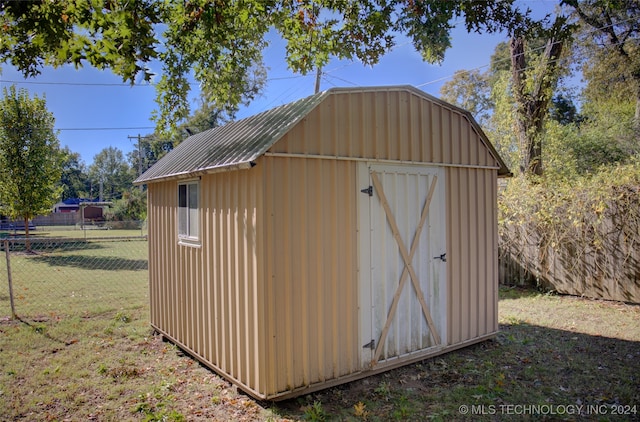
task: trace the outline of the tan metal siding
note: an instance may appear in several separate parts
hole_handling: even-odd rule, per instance
[[[176,269],[171,260],[161,259],[176,254],[174,241],[169,242],[169,238],[173,240],[177,233],[176,223],[177,189],[175,182],[162,185],[154,184],[148,186],[148,195],[149,211],[148,215],[149,237],[149,277],[150,281],[151,323],[157,326],[165,327],[172,332],[176,332],[179,321],[177,314],[177,296],[174,282]]]
[[[282,153],[350,157],[411,162],[440,163],[449,165],[498,167],[498,163],[488,148],[482,148],[483,139],[474,129],[466,115],[455,109],[449,108],[408,91],[370,91],[339,93],[329,96],[270,148],[271,153]]]
[[[257,165],[265,167],[265,250],[269,259],[266,263],[265,289],[266,299],[266,336],[268,344],[266,350],[268,393],[275,394],[351,374],[359,370],[356,220],[355,166],[354,162],[269,157],[259,161]]]
[[[497,215],[496,211],[497,177],[495,171],[478,169],[450,168],[447,172],[447,207],[448,211],[447,244],[449,314],[449,344],[457,344],[496,332],[498,327],[497,320]]]
[[[259,283],[261,259],[258,254],[261,249],[261,223],[258,211],[261,207],[260,176],[257,171],[245,170],[204,176],[200,182],[201,246],[178,245],[176,223],[177,185],[174,181],[149,185],[150,263],[151,312],[152,324],[213,367],[252,389],[259,390],[261,379],[259,368],[265,363],[260,353],[262,319],[258,316],[262,308],[259,298],[262,293]]]
[[[207,226],[203,243],[203,249],[209,270],[208,285],[212,292],[209,297],[211,302],[206,309],[211,313],[200,316],[213,325],[211,332],[216,341],[207,360],[239,382],[257,390],[260,386],[260,375],[259,371],[261,339],[259,289],[260,275],[258,248],[262,234],[259,212],[261,200],[261,193],[259,188],[260,172],[256,169],[215,174],[202,178],[203,199],[202,204]]]

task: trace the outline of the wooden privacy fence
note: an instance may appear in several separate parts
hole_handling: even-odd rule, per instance
[[[566,224],[559,230],[542,229],[540,224],[532,222],[501,224],[499,236],[499,282],[504,285],[528,285],[532,284],[564,294],[635,303],[640,303],[640,211],[637,207],[621,209],[615,204],[610,204],[607,210],[598,221],[591,221],[576,225]]]

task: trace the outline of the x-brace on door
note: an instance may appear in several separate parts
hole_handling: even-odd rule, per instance
[[[359,168],[359,179],[361,190],[359,217],[360,229],[360,253],[362,352],[363,367],[374,367],[384,361],[443,345],[446,341],[446,229],[444,183],[444,172],[440,168],[406,165],[400,166],[362,163]]]

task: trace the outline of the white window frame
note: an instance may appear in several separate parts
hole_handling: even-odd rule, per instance
[[[190,180],[178,183],[177,196],[178,194],[177,221],[178,240],[180,244],[194,245],[200,245],[200,239],[201,222],[200,213],[200,180]]]

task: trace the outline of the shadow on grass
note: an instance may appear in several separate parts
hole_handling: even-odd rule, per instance
[[[533,287],[528,287],[518,286],[514,287],[501,285],[499,288],[499,300],[508,299],[517,299],[534,297],[544,295],[552,295],[556,293],[538,290]]]
[[[28,321],[20,316],[16,316],[15,320],[27,326],[34,332],[41,335],[46,338],[56,343],[63,344],[61,345],[69,346],[76,343],[76,340],[68,341],[62,340],[53,336],[49,334],[46,325],[36,321]]]
[[[308,419],[321,412],[327,420],[365,418],[371,420],[494,420],[504,417],[547,418],[551,416],[540,414],[514,414],[515,408],[508,405],[554,405],[557,411],[582,412],[555,416],[567,420],[613,418],[617,420],[640,420],[640,342],[591,335],[526,324],[500,325],[500,332],[495,339],[481,343],[391,371],[298,398],[272,404],[270,408],[275,413],[287,419]],[[459,410],[464,407],[482,412],[487,413],[464,414]]]
[[[81,240],[72,240],[61,238],[30,238],[31,251],[36,253],[43,252],[49,253],[54,252],[68,252],[80,250],[94,250],[103,249],[104,246],[96,242],[88,242]],[[26,240],[23,238],[10,240],[10,250],[13,252],[26,252]]]
[[[148,269],[148,261],[145,259],[133,259],[114,257],[99,257],[88,255],[58,256],[39,255],[30,258],[37,262],[41,262],[53,267],[70,267],[89,270],[96,270],[119,271],[124,270],[139,271]]]

